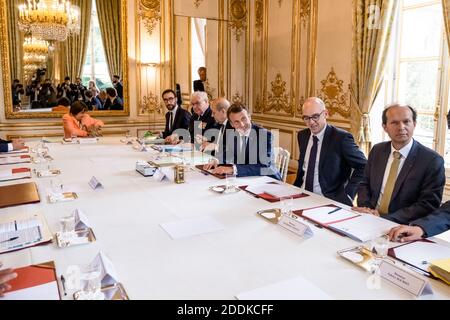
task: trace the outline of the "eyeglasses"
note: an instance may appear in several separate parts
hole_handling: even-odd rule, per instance
[[[174,97],[169,97],[171,98],[163,99],[164,102],[166,102],[172,101],[176,98]]]
[[[302,119],[306,122],[310,122],[308,121],[312,120],[316,122],[320,119],[321,115],[325,112],[323,110],[322,112],[317,114],[313,114],[312,116],[303,116],[303,118]]]

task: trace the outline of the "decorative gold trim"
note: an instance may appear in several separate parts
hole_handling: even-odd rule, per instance
[[[265,114],[266,115],[260,114],[253,114],[252,116],[252,120],[262,121],[265,122],[270,123],[274,126],[274,123],[279,124],[283,124],[301,127],[306,127],[303,120],[299,119],[293,120],[288,120],[279,118],[275,118],[271,115]],[[336,123],[341,124],[349,126],[347,127],[341,126],[341,128],[345,128],[350,129],[350,124],[351,124],[350,120],[333,119],[329,119],[328,123]],[[280,115],[276,115],[274,116],[278,116]]]
[[[161,0],[140,0],[139,5],[138,17],[144,21],[144,24],[149,34],[151,36],[156,26],[161,20]]]
[[[236,94],[235,92],[235,96],[234,94],[232,98],[232,103],[235,104],[239,104],[243,103],[243,99],[238,91]]]
[[[282,1],[284,0],[278,0],[279,8],[283,7],[282,6]]]
[[[289,94],[286,94],[286,82],[282,78],[281,73],[277,73],[275,80],[271,82],[271,87],[272,85],[271,91],[268,95],[268,99],[266,108],[264,110],[265,112],[270,111],[277,111],[275,112],[283,111],[289,114],[292,114],[292,109],[289,102]]]
[[[239,42],[242,34],[247,28],[247,13],[246,0],[232,0],[229,7],[229,16],[231,17],[231,21],[229,23],[229,28],[234,29],[236,41]]]
[[[311,0],[301,0],[300,3],[300,17],[304,27],[306,27],[308,20],[311,14]]]
[[[4,96],[3,98],[5,109],[5,115],[6,119],[23,119],[46,118],[61,118],[61,113],[45,112],[28,113],[26,112],[21,113],[13,111],[12,101],[11,84],[9,61],[8,25],[7,20],[7,9],[6,0],[0,0],[0,64],[2,69],[3,89]],[[128,73],[128,37],[124,36],[121,43],[123,71],[124,95],[125,106],[123,111],[97,111],[90,113],[97,117],[113,117],[130,116]],[[121,3],[121,34],[128,35],[128,14],[127,9],[128,1],[122,0]]]
[[[146,96],[145,96],[140,100],[139,105],[139,114],[143,115],[156,114],[163,114],[163,108],[160,102],[158,96],[151,92]]]
[[[263,27],[264,8],[264,4],[263,0],[256,0],[255,3],[255,27],[257,34],[258,38],[259,36],[260,38]]]
[[[338,78],[333,67],[330,72],[325,79],[321,81],[322,87],[318,95],[325,103],[331,117],[336,113],[338,113],[345,117],[350,117],[351,111],[349,104],[349,93],[344,91],[343,86],[344,82]]]

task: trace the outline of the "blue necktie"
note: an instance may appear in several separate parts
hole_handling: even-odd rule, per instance
[[[306,191],[314,192],[313,187],[314,189],[314,175],[316,163],[318,147],[318,138],[315,136],[313,136],[313,145],[310,152],[308,165],[306,178],[305,187]]]

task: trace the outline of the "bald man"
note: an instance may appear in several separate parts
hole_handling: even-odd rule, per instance
[[[303,119],[308,129],[298,132],[298,139],[300,154],[298,165],[298,169],[297,178],[294,184],[306,190],[345,204],[351,205],[363,176],[364,170],[367,160],[356,144],[353,137],[350,133],[327,124],[328,112],[323,101],[315,96],[306,100],[303,106]]]

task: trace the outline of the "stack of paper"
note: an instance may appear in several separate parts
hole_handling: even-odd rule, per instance
[[[303,216],[313,221],[322,225],[329,226],[332,224],[354,218],[359,217],[358,213],[353,212],[331,205],[327,206],[323,206],[315,208],[307,209],[303,210],[302,216]]]
[[[0,165],[8,165],[22,163],[30,163],[31,161],[31,157],[28,155],[23,155],[21,156],[15,156],[1,157],[0,160]]]
[[[31,169],[27,168],[15,168],[17,169],[5,170],[0,170],[0,182],[16,180],[22,179],[31,178]]]
[[[429,271],[436,277],[439,278],[449,285],[450,285],[450,258],[446,259],[444,259],[432,261],[429,267]]]

